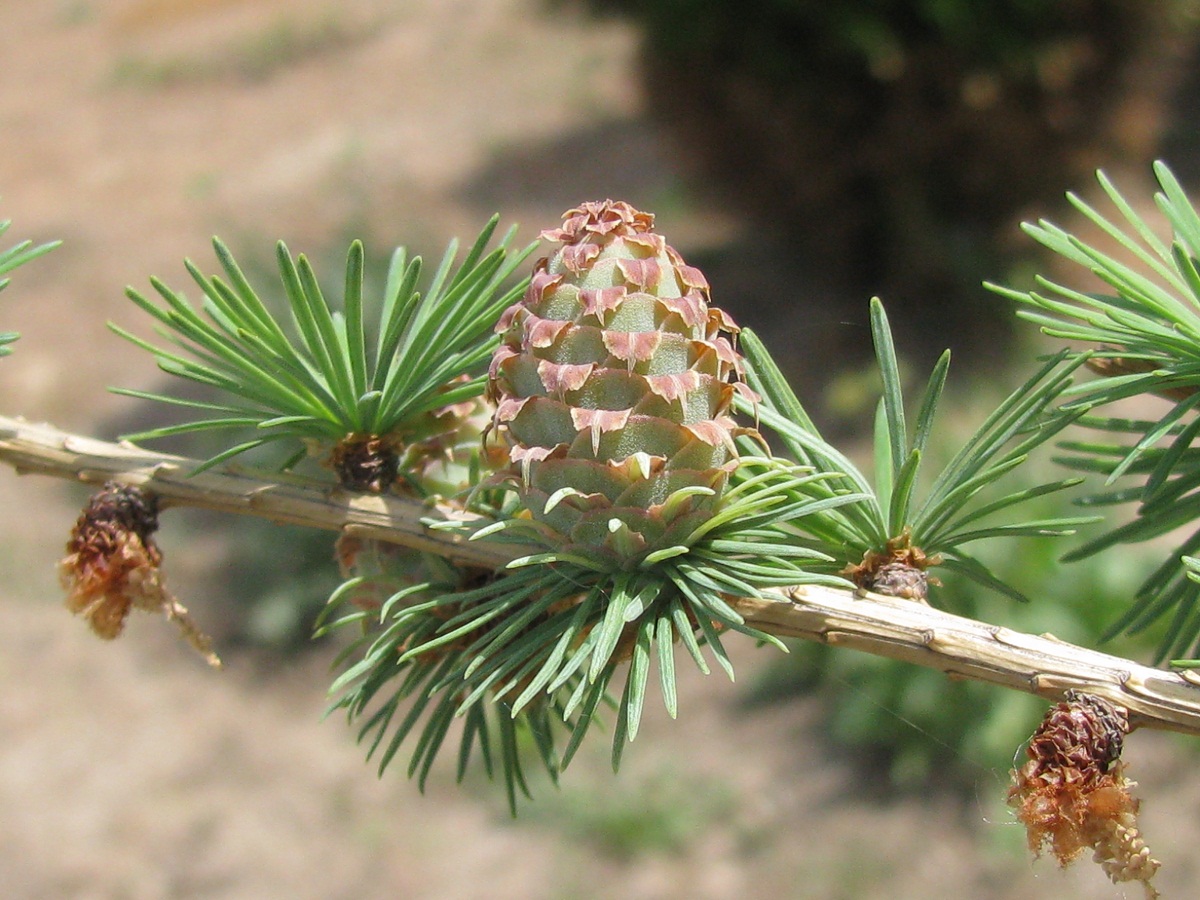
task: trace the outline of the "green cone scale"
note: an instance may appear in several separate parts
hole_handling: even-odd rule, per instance
[[[737,460],[734,438],[743,431],[729,414],[736,391],[749,392],[741,380],[741,362],[734,343],[738,328],[724,312],[709,305],[708,285],[700,270],[687,265],[653,228],[653,217],[621,201],[587,203],[565,213],[563,226],[541,235],[561,246],[537,264],[526,295],[504,313],[496,329],[502,338],[490,368],[489,398],[495,403],[494,426],[507,444],[522,501],[546,542],[558,550],[583,554],[606,564],[628,567],[656,549],[672,546],[709,516]]]

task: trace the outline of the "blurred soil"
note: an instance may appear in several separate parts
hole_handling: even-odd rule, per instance
[[[1112,889],[1090,863],[1062,875],[1048,860],[1031,864],[1019,850],[1022,837],[1001,805],[1009,760],[979,760],[975,797],[889,796],[824,749],[815,701],[747,710],[722,676],[683,675],[678,723],[651,713],[619,779],[610,776],[603,738],[516,823],[508,819],[501,792],[472,777],[462,789],[442,770],[422,797],[398,769],[378,779],[341,720],[321,721],[333,648],[283,655],[233,647],[224,672],[211,672],[176,640],[169,625],[143,616],[113,645],[102,645],[63,610],[53,566],[85,493],[78,487],[0,472],[2,605],[0,637],[0,885],[10,898],[864,898],[1073,898],[1141,895]],[[577,201],[614,195],[657,212],[664,231],[687,254],[739,239],[737,221],[688,197],[668,147],[644,115],[636,84],[636,36],[617,22],[591,22],[529,0],[95,0],[2,4],[5,79],[0,94],[0,214],[15,221],[8,237],[66,241],[54,254],[18,272],[0,300],[4,327],[24,334],[0,381],[3,410],[93,433],[130,414],[131,401],[105,393],[105,384],[154,388],[157,370],[104,329],[106,319],[149,331],[121,292],[155,273],[182,286],[185,255],[209,267],[208,236],[219,232],[237,252],[265,258],[277,237],[318,256],[360,234],[378,251],[401,242],[434,249],[453,233],[469,237],[495,208],[523,223],[528,237]],[[1164,897],[1187,897],[1198,878],[1200,780],[1174,740],[1151,734],[1134,741],[1128,756],[1146,798],[1144,832],[1161,859]],[[202,623],[228,549],[211,521],[181,513],[169,518],[163,539],[173,586]],[[736,652],[744,682],[772,651],[743,646]]]

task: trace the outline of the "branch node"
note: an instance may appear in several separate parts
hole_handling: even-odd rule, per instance
[[[335,487],[327,492],[328,499],[338,503],[347,503],[357,510],[386,516],[388,511],[388,503],[382,495],[350,493],[339,487]]]
[[[243,496],[248,508],[252,510],[261,509],[265,503],[272,489],[271,486],[263,485],[245,493]]]
[[[1043,639],[1061,644],[1068,644],[1069,642],[1062,640],[1052,633],[1044,632],[1039,635]]]
[[[71,434],[63,435],[61,442],[62,449],[74,453],[81,453],[86,452],[87,438]]]

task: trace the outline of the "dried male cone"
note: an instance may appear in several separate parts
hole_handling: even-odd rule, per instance
[[[708,306],[708,282],[652,229],[653,217],[621,201],[587,203],[564,214],[564,225],[541,236],[562,244],[550,257],[539,262],[524,298],[505,312],[497,328],[503,338],[491,364],[488,397],[497,404],[494,423],[508,445],[524,505],[551,545],[619,565],[632,565],[654,549],[671,546],[710,516],[737,458],[734,437],[741,431],[729,414],[735,391],[747,392],[733,339],[739,329],[721,310]]]
[[[67,606],[73,613],[83,615],[99,637],[110,641],[121,634],[131,609],[162,613],[177,624],[187,641],[214,667],[221,666],[209,639],[190,618],[185,607],[166,590],[161,571],[162,554],[151,536],[158,529],[156,496],[135,486],[109,482],[90,499],[73,529],[67,545],[67,555],[59,564],[61,581],[67,592]]]
[[[1131,356],[1115,355],[1113,356],[1098,356],[1089,358],[1083,363],[1087,368],[1104,377],[1110,377],[1126,375],[1145,374],[1156,371],[1162,368],[1159,361]],[[1196,392],[1196,388],[1189,385],[1180,385],[1154,391],[1158,395],[1172,401],[1178,402],[1190,399]],[[1100,351],[1111,351],[1110,347],[1100,347]]]
[[[156,497],[135,487],[109,482],[90,499],[73,529],[66,548],[68,554],[60,563],[60,574],[64,588],[68,591],[67,606],[73,613],[83,615],[99,637],[110,641],[120,635],[131,608],[158,609],[166,595],[159,569],[162,556],[151,535],[158,527]]]
[[[1128,792],[1136,784],[1125,777],[1120,759],[1124,735],[1130,730],[1125,711],[1098,697],[1071,691],[1065,700],[1049,710],[1026,750],[1030,761],[1014,772],[1008,800],[1027,830],[1029,848],[1036,853],[1047,843],[1060,864],[1065,866],[1087,848],[1093,849],[1093,856],[1114,883],[1141,881],[1148,899],[1159,895],[1150,883],[1160,864],[1151,855],[1136,826],[1139,801]]]

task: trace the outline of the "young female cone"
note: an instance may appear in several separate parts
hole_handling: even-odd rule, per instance
[[[496,329],[503,337],[491,365],[488,397],[496,404],[494,425],[507,444],[522,501],[544,541],[557,550],[585,555],[600,563],[628,569],[654,550],[671,546],[709,517],[737,460],[734,439],[741,431],[729,414],[735,391],[749,392],[741,380],[741,360],[732,343],[739,328],[720,310],[709,306],[707,281],[653,230],[653,217],[617,200],[588,203],[565,213],[563,226],[541,234],[562,246],[538,263],[526,295],[506,311]]]

